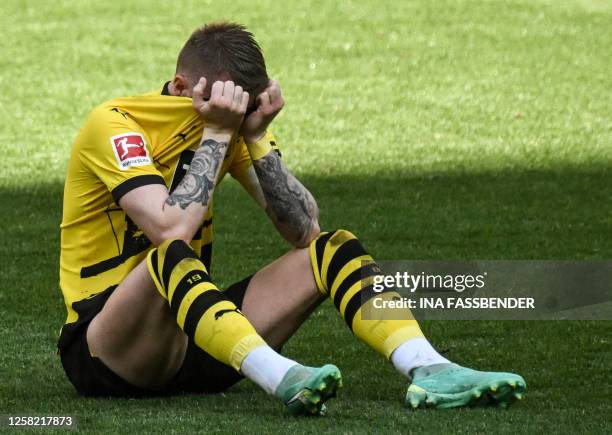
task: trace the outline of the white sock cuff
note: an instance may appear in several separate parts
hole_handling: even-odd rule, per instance
[[[246,377],[258,385],[269,394],[274,394],[281,381],[291,367],[298,363],[279,354],[267,345],[254,348],[243,360],[240,370]]]
[[[415,368],[434,364],[445,363],[451,363],[435,350],[426,338],[422,337],[407,340],[394,350],[391,356],[391,361],[395,368],[406,377],[410,377],[410,372]]]

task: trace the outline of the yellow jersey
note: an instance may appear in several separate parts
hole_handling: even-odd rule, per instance
[[[188,169],[195,151],[200,144],[204,125],[202,120],[192,106],[192,98],[169,96],[167,82],[162,91],[143,95],[110,100],[93,109],[79,133],[72,148],[65,184],[61,230],[60,284],[67,310],[66,324],[77,322],[79,316],[73,305],[119,284],[134,267],[142,261],[153,246],[151,242],[118,205],[120,197],[133,189],[148,184],[163,184],[171,191],[177,186]],[[227,172],[242,182],[252,162],[243,139],[237,136],[229,145],[219,176],[219,183]],[[211,201],[206,216],[190,245],[210,271],[213,236],[213,210]]]

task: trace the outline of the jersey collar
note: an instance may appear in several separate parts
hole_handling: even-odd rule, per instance
[[[170,96],[171,95],[169,91],[169,87],[170,81],[169,81],[165,83],[161,92],[161,96],[162,95]]]

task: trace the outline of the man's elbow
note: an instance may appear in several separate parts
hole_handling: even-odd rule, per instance
[[[320,233],[320,228],[318,220],[314,219],[309,226],[309,230],[304,233],[303,237],[302,237],[293,244],[297,248],[305,248],[309,246],[313,240],[317,238]]]
[[[308,239],[308,244],[309,244],[315,239],[319,236],[320,232],[321,232],[318,220],[314,219],[311,230]]]
[[[153,235],[152,243],[158,246],[167,240],[176,240],[176,239],[185,241],[186,243],[190,243],[193,238],[194,234],[190,234],[190,232],[185,228],[176,224],[171,226],[161,226],[157,228]]]

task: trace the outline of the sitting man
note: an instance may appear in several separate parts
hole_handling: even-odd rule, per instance
[[[385,356],[411,382],[406,399],[410,406],[456,407],[471,404],[499,403],[504,405],[521,396],[526,384],[520,376],[507,373],[479,372],[450,363],[428,343],[415,320],[365,320],[360,313],[376,293],[361,281],[381,272],[356,237],[345,229],[323,233],[319,231],[317,205],[311,194],[286,168],[269,125],[284,105],[279,85],[268,77],[263,55],[252,34],[239,25],[223,23],[208,25],[194,32],[179,54],[175,77],[158,92],[106,101],[91,112],[72,149],[65,186],[61,241],[60,282],[68,313],[58,346],[66,374],[80,394],[133,397],[184,392],[221,392],[245,377],[281,400],[293,414],[323,414],[325,401],[341,386],[340,370],[330,363],[319,368],[306,367],[277,352],[322,300],[330,298],[353,333],[370,347]],[[235,177],[266,213],[280,233],[295,248],[257,272],[221,292],[210,278],[214,188],[228,172]],[[398,297],[394,290],[383,294],[384,298]]]

